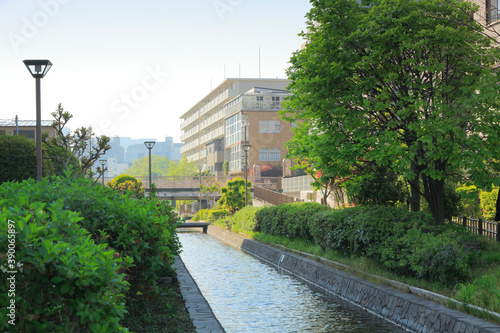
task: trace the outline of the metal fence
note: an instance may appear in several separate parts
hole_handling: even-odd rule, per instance
[[[489,238],[493,240],[500,241],[500,223],[491,221],[466,217],[452,217],[451,223],[464,227],[471,232],[475,234],[481,235]]]
[[[259,186],[254,186],[254,198],[265,202],[274,205],[279,205],[287,203],[299,202],[303,202],[304,200],[294,197],[287,195]]]

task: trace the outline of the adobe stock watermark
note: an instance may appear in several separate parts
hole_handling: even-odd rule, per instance
[[[100,121],[100,130],[104,133],[110,133],[114,132],[115,128],[116,119],[123,120],[130,116],[133,110],[139,107],[141,103],[147,99],[151,92],[157,89],[160,85],[164,83],[166,79],[169,75],[168,72],[162,70],[158,64],[154,68],[150,66],[145,69],[146,73],[143,77],[140,83],[134,86],[128,93],[124,93],[112,103],[111,109],[113,116],[109,118],[105,118]]]
[[[62,6],[71,2],[73,0],[41,0],[37,2],[40,7],[41,8],[28,17],[24,16],[21,18],[22,23],[18,33],[14,32],[11,32],[7,35],[11,45],[15,52],[18,52],[21,47],[27,44],[39,34],[39,32],[49,24],[50,20],[58,15]]]
[[[16,302],[15,298],[16,294],[16,281],[17,267],[22,271],[22,264],[18,262],[16,265],[16,224],[13,220],[8,220],[7,239],[7,252],[5,256],[1,254],[0,259],[4,259],[2,262],[5,260],[5,264],[0,267],[2,271],[6,276],[8,303],[7,305],[3,305],[7,310],[7,321],[9,325],[15,326],[16,316]]]
[[[243,2],[243,0],[216,0],[213,2],[213,6],[218,15],[221,20],[224,20],[227,12],[231,12]]]

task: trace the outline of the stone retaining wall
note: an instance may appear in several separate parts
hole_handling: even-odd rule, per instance
[[[412,332],[449,332],[480,333],[493,332],[500,333],[500,326],[485,321],[458,311],[452,310],[432,301],[413,295],[405,293],[393,288],[371,283],[345,272],[300,256],[265,245],[253,240],[224,230],[214,226],[209,226],[208,230],[209,234],[264,261],[281,269],[307,283],[317,288],[341,298]]]

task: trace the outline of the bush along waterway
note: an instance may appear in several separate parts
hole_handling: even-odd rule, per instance
[[[385,321],[338,298],[332,298],[313,290],[305,284],[269,265],[208,235],[197,232],[178,232],[183,249],[181,258],[226,332],[379,332],[404,332],[404,330]]]

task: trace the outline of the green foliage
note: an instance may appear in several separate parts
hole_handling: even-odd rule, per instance
[[[226,209],[202,209],[197,212],[193,218],[193,220],[198,221],[205,221],[213,223],[215,220],[226,217],[226,216],[230,215],[230,212]]]
[[[220,189],[221,193],[221,199],[217,202],[220,206],[230,211],[232,215],[237,211],[245,206],[245,180],[240,178],[235,178],[235,179],[227,181],[226,186]],[[251,203],[250,189],[253,184],[247,180],[247,188],[248,192],[246,194],[248,203]]]
[[[461,216],[474,217],[478,218],[482,216],[479,201],[480,203],[479,193],[479,189],[473,185],[469,186],[463,185],[456,189],[457,194],[460,196],[462,205],[461,203],[459,214]]]
[[[254,231],[263,232],[271,235],[282,236],[286,236],[292,238],[303,238],[311,241],[313,238],[310,231],[315,215],[319,212],[329,210],[327,206],[312,202],[313,203],[292,203],[269,207],[259,210],[256,214],[255,218],[256,222]]]
[[[196,176],[199,174],[198,169],[194,163],[193,161],[189,162],[186,156],[184,155],[183,155],[179,162],[171,161],[170,162],[169,171],[168,176]]]
[[[21,181],[30,178],[36,179],[37,174],[36,149],[36,145],[35,141],[19,135],[0,135],[0,183],[12,181]],[[42,168],[43,176],[49,176],[53,171],[53,164],[48,160],[42,160]]]
[[[400,181],[398,175],[386,167],[379,167],[371,165],[364,169],[362,175],[353,176],[350,180],[346,181],[345,186],[346,190],[350,197],[354,197],[353,202],[364,205],[389,205],[394,206],[399,203],[404,203],[405,195],[404,197],[405,191],[404,184]]]
[[[89,330],[93,332],[114,332],[121,331],[119,323],[125,312],[124,295],[128,289],[128,283],[125,281],[123,271],[130,266],[130,260],[115,255],[115,251],[103,243],[99,244],[92,239],[88,231],[81,227],[82,217],[78,213],[67,210],[63,200],[40,201],[46,195],[47,183],[41,184],[31,180],[19,184],[7,183],[0,186],[0,201],[3,207],[0,213],[0,240],[1,248],[6,250],[8,238],[16,231],[15,240],[15,260],[18,266],[14,268],[19,271],[16,275],[16,326],[18,332],[72,332]],[[9,304],[9,296],[6,282],[0,285],[0,301],[4,304]],[[7,266],[7,253],[3,253],[0,261],[3,271]],[[5,319],[0,325],[3,331],[7,329],[7,321]],[[1,315],[6,318],[4,309]],[[9,219],[13,224],[8,224]]]
[[[229,166],[229,161],[225,161],[223,164],[223,168],[224,176],[228,177],[226,176],[228,176]]]
[[[120,175],[105,184],[112,189],[117,191],[121,193],[121,194],[130,193],[137,198],[144,198],[145,191],[140,180],[137,180],[135,177],[127,175]]]
[[[231,224],[231,229],[233,232],[240,233],[251,234],[255,231],[255,227],[257,222],[256,217],[256,213],[262,208],[258,207],[248,206],[240,210],[235,213],[232,217],[230,222]]]
[[[498,195],[499,188],[494,188],[491,192],[481,191],[480,196],[481,203],[480,204],[480,208],[481,208],[484,219],[489,220],[493,220],[495,216],[496,210],[496,202]]]
[[[125,309],[125,297],[128,289],[126,279],[148,294],[155,293],[157,274],[172,264],[180,246],[176,234],[177,217],[170,205],[146,199],[138,200],[129,194],[124,195],[103,186],[91,186],[91,181],[81,178],[55,178],[37,183],[32,180],[21,183],[5,183],[0,187],[1,217],[2,232],[0,236],[1,247],[6,248],[6,219],[14,220],[20,232],[16,240],[16,257],[23,266],[23,273],[17,275],[17,285],[22,296],[15,300],[25,312],[19,317],[27,328],[23,332],[46,331],[82,331],[88,328],[96,332],[116,332]],[[0,297],[6,297],[6,293],[2,291]]]
[[[425,279],[429,281],[437,281],[445,285],[453,285],[458,281],[463,281],[470,277],[470,267],[474,265],[477,257],[480,245],[477,238],[460,232],[455,228],[451,228],[437,234],[426,232],[420,229],[413,228],[408,230],[406,234],[400,237],[395,236],[389,239],[381,251],[382,259],[385,266],[405,275],[414,276]]]
[[[439,282],[446,285],[452,285],[469,277],[470,271],[482,246],[477,236],[468,234],[453,226],[435,226],[430,215],[423,212],[410,212],[406,210],[388,206],[360,206],[343,209],[331,209],[316,203],[296,203],[270,207],[264,207],[255,213],[256,224],[254,230],[265,234],[303,240],[316,243],[325,251],[340,252],[347,255],[370,258],[378,261],[388,268],[400,274]]]
[[[166,156],[159,157],[161,156],[151,155],[151,172],[152,176],[169,176],[169,169],[172,164],[171,162],[175,163],[174,161],[170,161]],[[132,166],[123,173],[134,176],[135,177],[149,177],[149,156],[146,156],[139,159],[134,160]]]
[[[309,41],[306,48],[294,53],[287,73],[292,82],[289,87],[291,94],[281,115],[284,119],[298,124],[292,140],[287,146],[292,157],[305,161],[332,178],[343,177],[363,169],[365,163],[373,163],[391,170],[410,181],[417,173],[422,177],[424,194],[436,224],[443,224],[445,220],[444,205],[444,183],[458,181],[461,170],[467,170],[470,181],[480,187],[500,182],[498,175],[500,166],[495,160],[500,154],[500,115],[497,111],[500,107],[500,96],[497,90],[499,78],[493,69],[500,57],[500,50],[492,45],[492,40],[483,33],[483,27],[469,17],[480,8],[467,2],[424,0],[420,1],[388,0],[384,2],[347,0],[323,1],[313,0],[311,10],[307,15],[308,30],[300,35]]]

